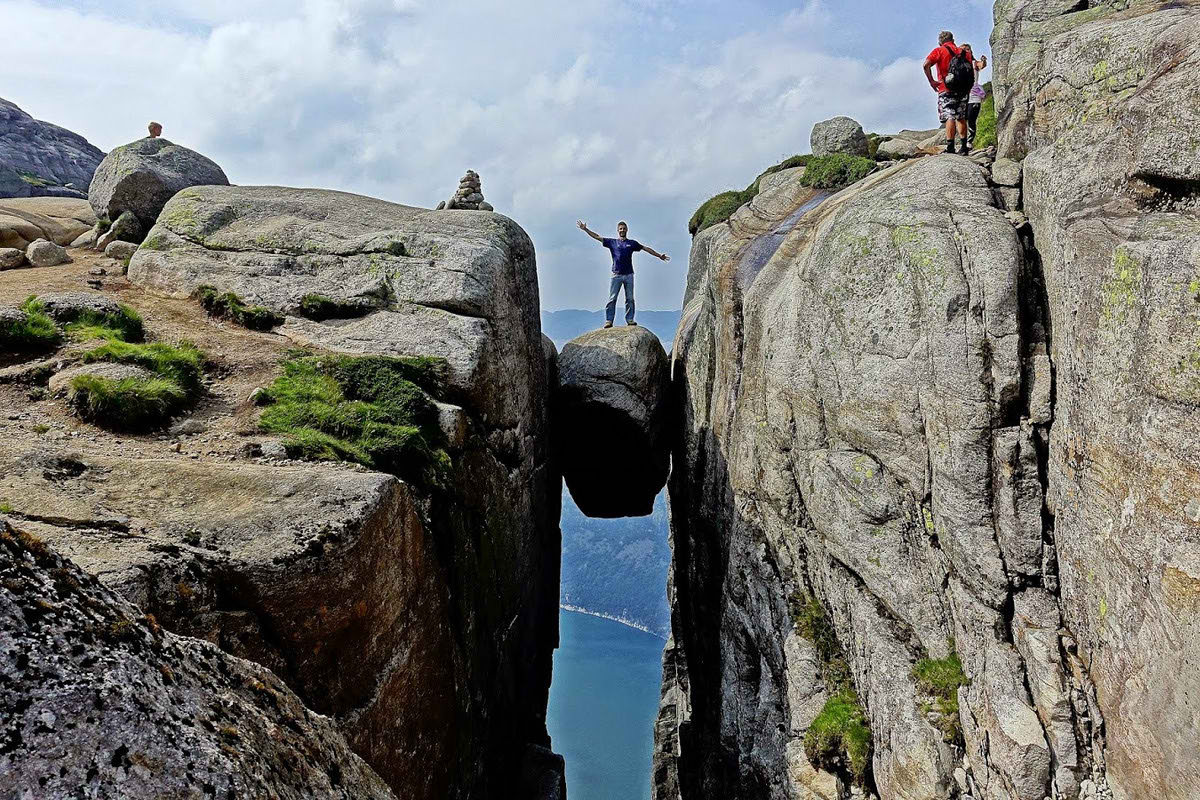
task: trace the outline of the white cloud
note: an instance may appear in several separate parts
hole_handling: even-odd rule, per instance
[[[480,171],[488,200],[523,224],[537,243],[544,307],[600,306],[606,277],[604,253],[572,227],[579,216],[603,230],[628,217],[635,236],[676,257],[670,265],[642,262],[638,300],[646,309],[678,306],[687,258],[686,221],[698,203],[719,190],[746,185],[765,165],[808,148],[810,125],[835,114],[849,114],[873,130],[934,126],[932,98],[912,58],[881,66],[841,53],[830,33],[837,20],[822,1],[760,19],[758,27],[710,44],[678,34],[695,10],[667,0],[601,0],[432,3],[424,0],[321,0],[152,4],[129,0],[114,12],[40,5],[29,0],[0,0],[0,16],[10,29],[28,32],[5,43],[11,98],[32,113],[80,132],[105,149],[137,137],[151,117],[164,122],[167,137],[196,148],[220,162],[235,182],[328,186],[429,206],[448,195],[466,167]]]

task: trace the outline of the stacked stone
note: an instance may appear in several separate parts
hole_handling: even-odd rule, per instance
[[[493,206],[485,201],[482,193],[480,176],[474,171],[469,169],[466,174],[460,181],[459,186],[454,196],[448,201],[439,205],[438,209],[474,210],[493,211]]]

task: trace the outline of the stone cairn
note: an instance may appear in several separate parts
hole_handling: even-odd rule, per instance
[[[471,210],[494,211],[493,206],[484,200],[481,188],[480,176],[472,170],[468,170],[466,174],[460,181],[459,186],[454,196],[450,200],[439,203],[436,210]]]

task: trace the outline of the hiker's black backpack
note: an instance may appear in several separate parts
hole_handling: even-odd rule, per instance
[[[955,53],[946,45],[952,56],[945,80],[947,94],[959,98],[966,98],[970,93],[975,81],[974,65],[963,49]]]

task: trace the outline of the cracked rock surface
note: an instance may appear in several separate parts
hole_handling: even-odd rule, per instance
[[[22,527],[0,526],[0,752],[0,794],[6,797],[48,797],[197,798],[217,796],[303,798],[394,798],[384,781],[353,752],[332,721],[310,710],[283,682],[263,666],[228,655],[210,643],[173,634]]]

